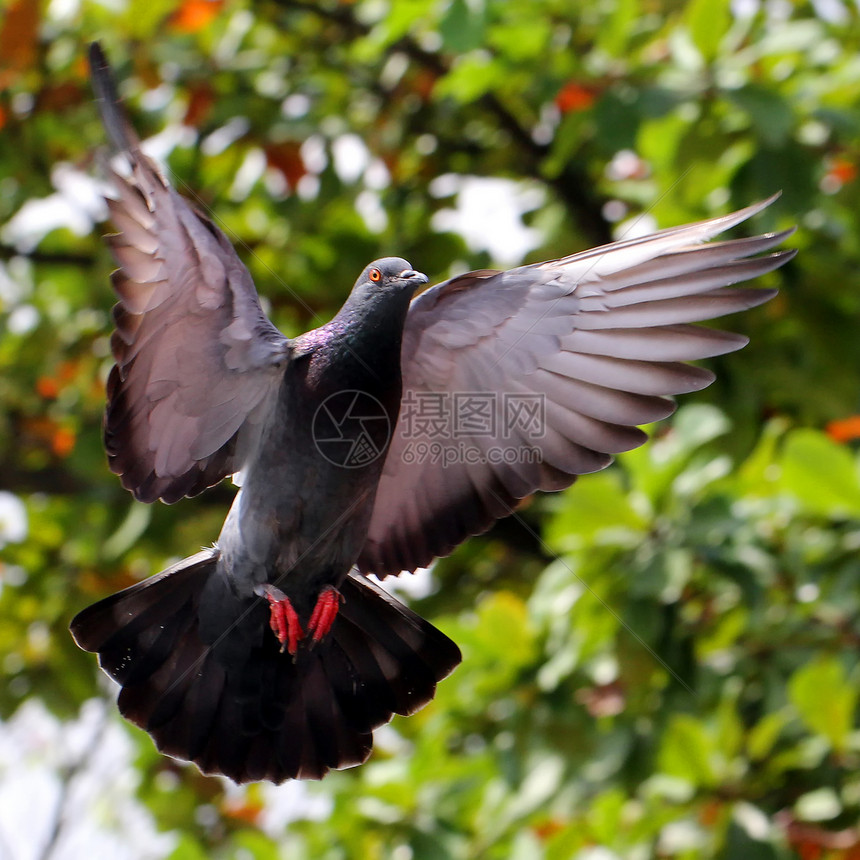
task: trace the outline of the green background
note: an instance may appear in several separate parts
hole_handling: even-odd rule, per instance
[[[661,228],[725,212],[783,190],[779,201],[743,229],[758,232],[796,225],[797,259],[760,282],[783,287],[776,301],[724,324],[753,339],[741,353],[707,362],[719,380],[651,431],[658,438],[561,494],[532,499],[517,515],[436,565],[434,592],[413,604],[461,644],[465,661],[421,714],[393,722],[369,764],[308,788],[332,814],[265,826],[282,789],[233,788],[156,754],[147,735],[125,726],[132,743],[124,791],[142,805],[174,858],[579,858],[860,859],[860,731],[857,712],[860,632],[860,471],[853,441],[860,432],[859,250],[860,32],[856,7],[840,3],[621,0],[578,4],[563,0],[369,0],[316,2],[3,0],[0,40],[0,487],[26,506],[28,535],[19,541],[0,515],[0,712],[8,727],[36,701],[63,721],[77,720],[82,703],[111,698],[92,657],[77,650],[66,629],[75,611],[214,540],[234,490],[226,485],[168,508],[135,504],[107,469],[99,435],[110,326],[110,259],[96,228],[56,229],[28,246],[9,226],[24,206],[57,193],[59,164],[96,176],[103,137],[89,91],[84,60],[87,41],[99,37],[118,72],[133,122],[145,138],[184,122],[196,131],[167,146],[170,178],[213,216],[239,248],[277,325],[292,335],[329,319],[369,259],[401,254],[434,280],[495,262],[433,217],[457,202],[434,178],[447,174],[515,179],[536,202],[523,221],[540,233],[529,262],[609,241],[615,228],[605,217],[645,215]],[[110,708],[88,747],[49,759],[61,794],[37,857],[71,856],[69,804],[102,737],[120,718]],[[338,139],[358,135],[376,168],[346,180],[334,167]],[[0,785],[16,778],[0,755]],[[122,825],[105,813],[100,826],[121,833]],[[209,136],[227,125],[229,146]],[[385,212],[365,220],[355,206]]]

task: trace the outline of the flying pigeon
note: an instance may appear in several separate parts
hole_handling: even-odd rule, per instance
[[[461,662],[460,650],[449,638],[368,579],[414,571],[485,530],[537,490],[558,491],[647,439],[637,426],[666,418],[675,408],[668,396],[702,389],[714,379],[711,371],[684,363],[738,350],[746,337],[690,324],[761,305],[775,290],[728,287],[779,268],[794,251],[769,252],[792,231],[706,243],[759,212],[773,199],[721,217],[506,271],[484,270],[457,276],[415,295],[429,279],[398,256],[373,261],[361,272],[345,304],[331,322],[293,339],[283,336],[265,316],[250,276],[223,232],[175,191],[147,156],[121,110],[109,65],[97,43],[89,51],[94,87],[106,133],[128,163],[129,174],[112,176],[117,196],[107,202],[118,233],[106,238],[120,267],[112,276],[117,297],[104,435],[110,467],[139,501],[173,503],[237,474],[241,485],[215,545],[80,612],[70,626],[75,639],[121,687],[118,703],[121,714],[150,733],[160,751],[236,781],[315,779],[368,759],[374,730],[397,714],[410,715],[432,700],[437,684]]]

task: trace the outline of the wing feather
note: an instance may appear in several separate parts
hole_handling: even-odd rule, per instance
[[[129,175],[112,174],[116,198],[107,202],[117,233],[106,237],[119,268],[111,277],[119,302],[114,311],[116,330],[111,340],[115,364],[110,375],[104,437],[111,467],[139,500],[173,502],[186,495],[195,495],[241,467],[240,452],[247,450],[289,358],[290,342],[265,318],[250,275],[223,234],[171,188],[152,161],[145,156],[120,107],[109,67],[96,45],[90,57],[94,84],[105,129],[129,165]]]
[[[406,322],[402,359],[404,394],[399,420],[386,460],[359,568],[382,576],[423,566],[514,510],[520,499],[538,490],[561,490],[582,474],[604,468],[615,454],[641,445],[647,436],[636,426],[665,418],[675,409],[668,396],[699,390],[714,381],[712,371],[684,363],[737,350],[748,341],[740,335],[691,324],[757,306],[773,297],[775,290],[730,287],[774,270],[793,256],[793,250],[766,254],[783,241],[792,231],[701,244],[761,211],[775,198],[735,213],[506,272],[484,271],[459,276],[432,288],[413,300]],[[488,403],[470,432],[462,432],[457,399]],[[419,413],[422,397],[449,408],[432,423]],[[510,412],[510,404],[531,405],[532,412]]]

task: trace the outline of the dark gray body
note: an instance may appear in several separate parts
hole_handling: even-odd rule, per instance
[[[258,444],[243,471],[241,486],[217,541],[221,554],[217,571],[227,578],[237,596],[251,597],[257,585],[268,583],[278,586],[290,599],[304,623],[323,587],[339,587],[354,563],[364,543],[391,431],[396,424],[401,398],[400,352],[403,323],[415,285],[394,286],[395,296],[378,289],[371,298],[374,325],[369,328],[355,310],[368,300],[358,290],[330,324],[293,340],[277,398],[263,423]],[[389,423],[378,426],[378,438],[373,440],[381,454],[366,465],[347,468],[322,456],[313,429],[317,411],[330,395],[352,390],[366,394],[385,409]],[[394,268],[408,269],[407,261],[398,261]]]

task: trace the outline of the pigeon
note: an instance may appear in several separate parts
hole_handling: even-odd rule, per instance
[[[702,389],[715,378],[709,370],[686,363],[742,348],[745,336],[693,324],[760,305],[776,295],[772,289],[729,286],[772,271],[793,257],[794,250],[774,250],[792,231],[717,241],[713,239],[764,209],[774,198],[727,215],[507,271],[475,270],[422,290],[429,280],[399,256],[374,260],[360,273],[342,309],[329,323],[292,339],[281,334],[265,315],[249,273],[222,231],[176,191],[142,149],[121,107],[110,67],[97,43],[90,48],[90,67],[103,125],[127,169],[114,171],[109,211],[118,232],[106,237],[119,267],[111,277],[117,298],[103,437],[111,469],[138,501],[175,503],[234,475],[239,487],[216,544],[80,612],[70,624],[74,638],[120,686],[118,708],[127,719],[149,732],[161,752],[236,781],[311,779],[364,762],[372,751],[373,731],[396,715],[411,715],[433,699],[437,686],[462,660],[456,643],[372,581],[425,567],[509,513],[536,491],[559,491],[646,441],[640,425],[664,419],[676,408],[671,396]]]

